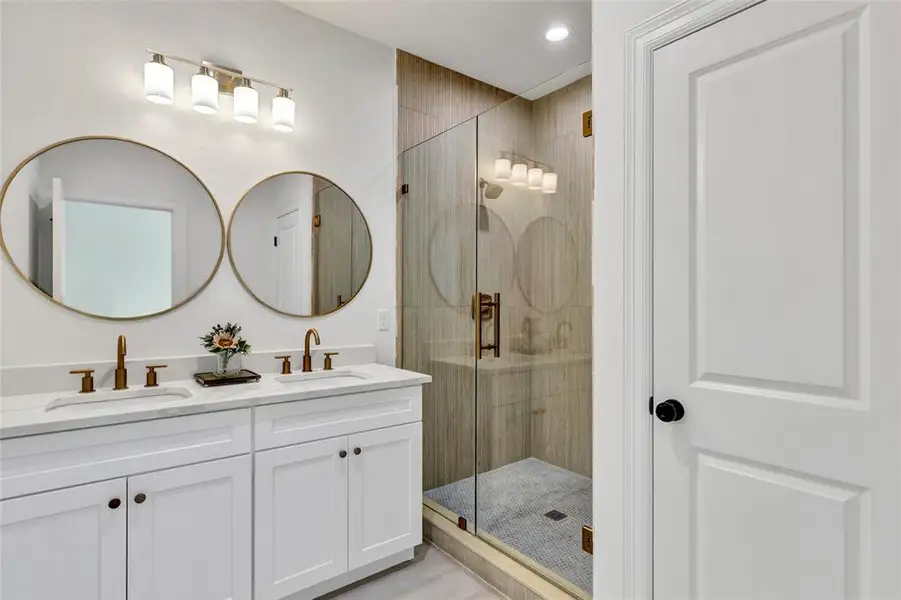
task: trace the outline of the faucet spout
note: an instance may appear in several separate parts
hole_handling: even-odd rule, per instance
[[[127,370],[125,366],[126,347],[126,339],[124,335],[119,335],[117,342],[117,365],[114,374],[114,390],[124,390],[128,388],[127,381]]]
[[[302,372],[312,372],[312,363],[310,349],[311,336],[315,339],[315,345],[321,345],[320,337],[318,332],[315,328],[311,328],[306,332],[304,340],[304,351]]]

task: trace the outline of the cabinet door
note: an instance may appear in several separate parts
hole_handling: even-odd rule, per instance
[[[422,486],[421,449],[422,427],[421,422],[376,430],[349,436],[350,456],[349,499],[349,568],[353,569],[419,544],[422,540]]]
[[[0,598],[20,600],[43,600],[61,598],[69,600],[126,600],[126,482],[124,478],[2,501],[0,507]]]
[[[347,467],[349,460],[346,436],[256,453],[255,490],[255,600],[274,600],[329,579],[347,571]]]
[[[128,600],[251,600],[251,463],[248,455],[136,476],[128,479]]]

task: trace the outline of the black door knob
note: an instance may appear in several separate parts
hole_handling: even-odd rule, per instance
[[[118,498],[114,498],[110,500],[108,504],[109,508],[114,510],[118,508],[121,504],[121,500]]]
[[[357,447],[358,448],[354,448],[354,454],[356,455],[360,455],[362,451],[361,448]]]
[[[655,414],[659,420],[666,423],[679,421],[685,416],[685,410],[683,404],[675,399],[668,399],[658,404],[655,409]]]
[[[347,453],[345,450],[341,450],[339,453],[339,457],[342,458],[342,459],[347,457]]]
[[[134,500],[136,504],[142,504],[146,499],[146,495],[143,493],[139,493],[135,496]]]

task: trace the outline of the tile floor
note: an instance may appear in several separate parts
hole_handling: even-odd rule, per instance
[[[439,550],[428,544],[423,544],[416,549],[416,555],[413,561],[382,574],[377,574],[361,583],[325,596],[319,600],[493,600],[506,598],[498,592],[461,565]]]

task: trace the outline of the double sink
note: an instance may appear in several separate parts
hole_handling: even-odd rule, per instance
[[[68,394],[52,399],[45,407],[45,412],[66,408],[77,410],[105,409],[112,406],[123,407],[133,407],[188,400],[194,396],[194,392],[183,386],[162,386],[148,388],[128,389],[116,391],[103,391],[86,394]],[[272,379],[278,384],[294,390],[330,389],[358,383],[368,377],[352,370],[341,370],[339,371],[325,371],[307,372],[276,376]]]

